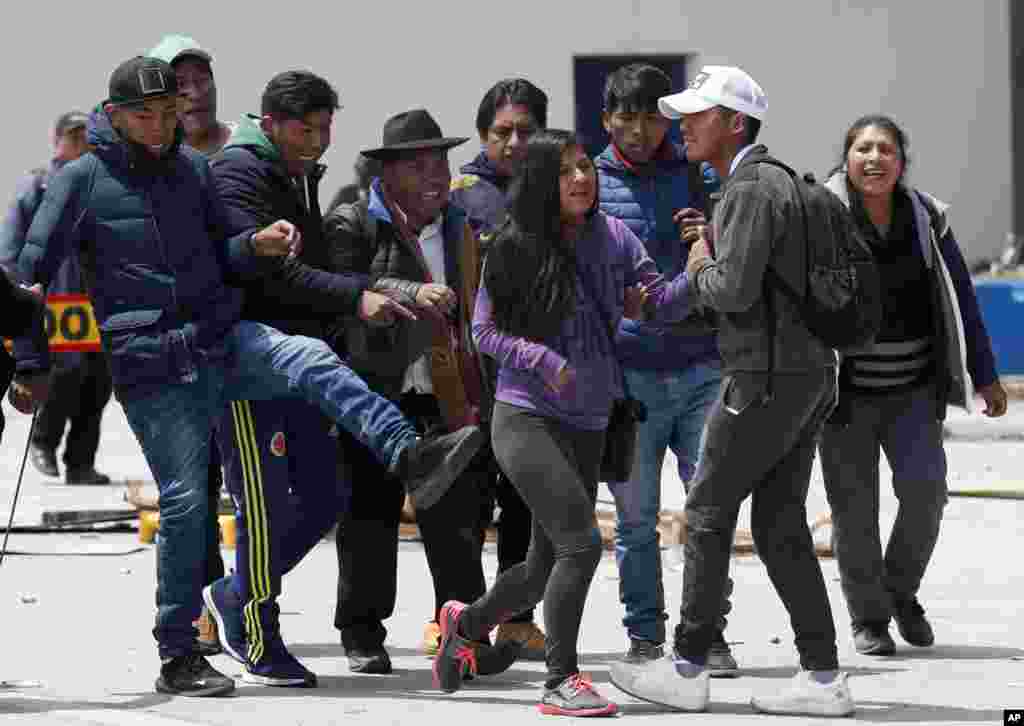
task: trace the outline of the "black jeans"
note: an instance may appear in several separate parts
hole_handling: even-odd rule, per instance
[[[889,622],[895,605],[915,597],[936,544],[947,496],[947,464],[942,438],[942,425],[936,415],[936,386],[927,385],[912,391],[892,394],[870,395],[845,394],[848,419],[843,427],[826,423],[819,448],[826,491],[832,515],[835,550],[843,589],[853,625]],[[879,521],[879,451],[884,451],[893,473],[892,486],[899,503],[896,518],[883,557]]]
[[[339,568],[335,621],[345,649],[373,649],[383,646],[388,632],[382,623],[393,614],[397,595],[397,562],[399,521],[405,493],[401,480],[390,475],[365,447],[343,434],[340,456],[349,473],[352,489],[351,509],[339,522],[336,539]],[[492,456],[486,445],[466,470],[438,502],[426,510],[417,510],[416,517],[433,582],[435,598],[431,619],[436,620],[440,609],[447,600],[473,601],[485,591],[486,586],[481,559],[483,532],[480,513]],[[429,395],[407,394],[398,401],[399,408],[424,431],[440,423],[440,411],[435,398]]]
[[[724,378],[720,395],[709,413],[698,470],[686,501],[687,528],[681,620],[675,632],[675,648],[682,657],[705,658],[712,642],[728,576],[732,544],[741,503],[752,494],[752,531],[756,548],[771,580],[789,614],[802,667],[807,670],[832,670],[838,668],[835,627],[825,586],[807,523],[806,501],[815,449],[823,422],[835,407],[835,370],[830,368],[805,374],[732,373]]]
[[[491,589],[463,612],[463,633],[474,639],[543,600],[547,667],[552,677],[563,677],[578,672],[577,640],[586,597],[603,550],[595,515],[597,484],[605,432],[575,429],[521,408],[498,402],[495,406],[492,424],[492,444],[498,462],[533,514],[532,537],[526,560],[500,574]]]
[[[73,354],[79,357],[76,365],[67,365],[58,360],[50,375],[50,390],[48,398],[39,411],[33,435],[33,445],[53,452],[58,447],[67,427],[67,434],[63,460],[68,471],[85,470],[93,468],[99,442],[103,410],[112,395],[112,383],[104,352]]]

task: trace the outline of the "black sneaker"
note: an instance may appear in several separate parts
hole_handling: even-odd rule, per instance
[[[724,637],[724,633],[720,630],[716,630],[712,644],[707,656],[706,666],[711,678],[731,678],[739,676],[739,671],[737,662],[732,654],[730,646]]]
[[[65,480],[66,484],[71,485],[107,485],[111,483],[110,477],[97,471],[92,466],[80,469],[68,469],[66,473]]]
[[[161,665],[160,675],[155,684],[156,691],[160,693],[194,697],[206,697],[219,696],[232,692],[235,688],[234,680],[215,670],[200,654],[193,653],[172,658]]]
[[[349,672],[366,674],[385,675],[392,673],[392,665],[389,655],[382,645],[376,648],[363,649],[359,648],[346,649],[346,653],[349,663]]]
[[[59,472],[55,452],[32,443],[30,447],[29,458],[33,465],[42,475],[50,477],[59,477]]]
[[[268,686],[281,687],[312,688],[317,687],[317,677],[288,651],[279,634],[275,633],[268,638],[260,649],[260,659],[254,663],[251,659],[246,665],[246,671],[242,678],[245,682]]]
[[[888,631],[888,623],[867,623],[853,626],[853,638],[855,647],[858,653],[866,655],[881,656],[889,656],[895,654],[895,644]]]
[[[934,633],[922,607],[915,596],[907,600],[898,600],[894,603],[895,617],[900,635],[908,644],[918,647],[928,647],[934,645]]]
[[[427,509],[440,499],[459,475],[467,468],[485,441],[485,436],[478,426],[466,426],[453,433],[442,435],[428,435],[419,438],[400,452],[397,466],[391,472],[402,480],[416,509]]]
[[[655,643],[647,640],[631,638],[629,649],[623,657],[623,662],[634,664],[643,664],[652,661],[658,660],[664,657],[664,647],[660,644]]]

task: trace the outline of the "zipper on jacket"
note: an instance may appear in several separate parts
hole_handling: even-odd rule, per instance
[[[162,256],[162,260],[170,274],[172,280],[170,284],[173,305],[175,313],[180,313],[180,307],[178,301],[176,272],[169,259],[169,253],[164,242],[157,217],[157,208],[154,201],[155,197],[151,190],[147,192],[149,204],[152,210],[152,218],[158,247]]]

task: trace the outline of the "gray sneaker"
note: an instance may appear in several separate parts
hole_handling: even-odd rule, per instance
[[[708,654],[706,665],[710,677],[721,678],[733,678],[739,675],[738,665],[731,652],[730,646],[725,640],[722,631],[717,631]]]
[[[631,638],[629,650],[627,651],[622,660],[627,663],[640,664],[661,658],[665,655],[663,646],[647,640],[637,639]]]
[[[538,709],[542,714],[582,717],[614,715],[617,711],[617,705],[599,694],[585,675],[577,673],[565,679],[556,687],[551,689],[545,688]]]

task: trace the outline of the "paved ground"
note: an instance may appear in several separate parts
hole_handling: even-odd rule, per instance
[[[213,700],[171,699],[152,693],[157,664],[151,635],[154,579],[152,549],[139,546],[135,534],[12,534],[11,549],[37,554],[12,556],[0,568],[0,618],[4,646],[0,653],[0,723],[34,724],[375,724],[464,721],[510,724],[544,719],[533,709],[544,674],[541,664],[518,663],[505,674],[473,683],[453,697],[431,690],[429,662],[415,651],[433,596],[419,543],[401,545],[399,602],[388,639],[397,670],[395,676],[349,676],[332,624],[336,564],[332,545],[320,545],[288,579],[282,601],[284,633],[294,652],[319,674],[322,688],[310,691],[277,690],[241,685],[235,698]],[[1020,554],[1024,523],[1024,500],[953,498],[947,507],[943,535],[921,594],[940,644],[924,651],[901,647],[894,658],[872,659],[853,653],[834,560],[821,560],[840,633],[841,659],[859,704],[858,721],[911,724],[1001,723],[1003,707],[1024,707],[1024,629],[1020,617],[1024,575]],[[787,617],[756,557],[735,557],[736,603],[728,634],[745,674],[741,679],[712,682],[712,707],[706,715],[671,715],[618,693],[607,681],[607,667],[624,646],[614,560],[605,555],[588,602],[581,639],[584,666],[601,689],[618,700],[625,718],[686,719],[687,723],[740,724],[757,719],[748,704],[751,695],[778,690],[796,667]],[[1022,489],[1018,451],[1024,434],[1024,415],[1016,409],[1001,423],[952,415],[948,425],[951,488],[1011,491]],[[44,509],[123,507],[121,487],[82,489],[46,482],[28,466],[16,523],[37,525]],[[99,467],[121,479],[148,476],[145,464],[116,403],[108,409]],[[0,514],[5,524],[29,423],[8,410],[8,426],[0,453]],[[675,624],[680,588],[677,553],[668,548],[666,582]],[[680,507],[683,497],[670,460],[665,469],[664,500],[666,508]],[[811,518],[826,509],[818,472],[807,507]],[[883,486],[883,532],[890,528],[896,504],[887,485]],[[215,662],[229,673],[239,671],[230,660],[220,656]],[[492,576],[497,560],[489,547],[484,566]],[[825,723],[801,718],[777,718],[778,723]]]

